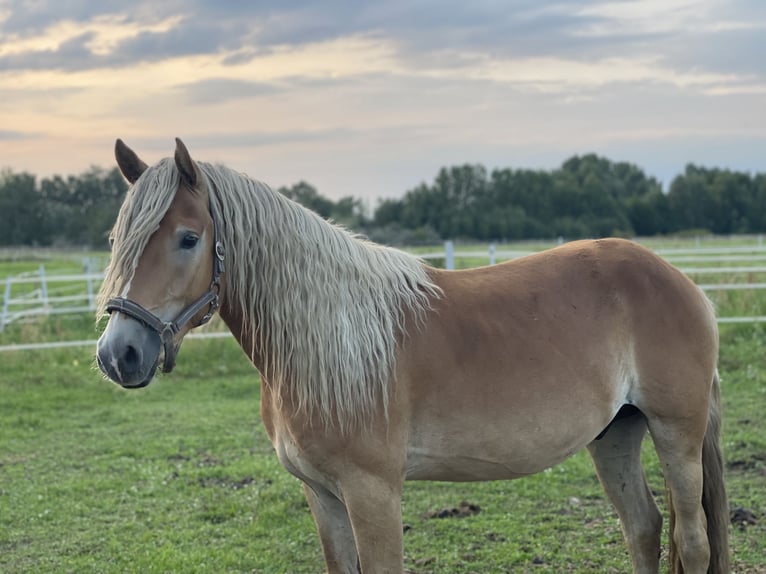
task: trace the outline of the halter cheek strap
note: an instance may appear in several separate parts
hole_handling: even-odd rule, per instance
[[[212,278],[210,289],[180,312],[178,316],[172,321],[164,321],[153,313],[134,301],[123,297],[112,298],[108,300],[105,307],[107,312],[111,313],[115,311],[127,315],[140,322],[160,336],[164,349],[164,359],[162,367],[162,371],[167,373],[173,370],[179,346],[175,344],[174,340],[176,336],[187,323],[205,307],[209,306],[208,311],[193,328],[206,324],[212,317],[220,305],[220,285],[221,277],[224,272],[224,262],[225,250],[219,235],[218,225],[214,213],[211,208],[210,213],[213,220],[214,234],[214,260]]]

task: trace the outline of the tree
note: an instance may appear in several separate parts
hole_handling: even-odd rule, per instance
[[[672,229],[672,222],[668,214],[668,198],[661,190],[657,189],[639,197],[629,198],[626,202],[627,216],[634,231],[638,236],[649,236],[669,233]]]
[[[94,167],[79,176],[70,176],[65,179],[59,176],[43,180],[41,184],[41,195],[44,199],[46,212],[49,220],[56,223],[56,227],[50,231],[56,243],[66,245],[83,245],[101,249],[108,248],[108,234],[113,224],[127,190],[127,185],[117,168],[107,171]]]
[[[423,183],[407,191],[402,198],[382,200],[369,221],[362,200],[350,195],[334,201],[321,195],[316,188],[304,181],[278,190],[322,216],[390,243],[432,243],[435,239],[468,238],[487,240],[564,237],[568,239],[614,235],[655,235],[702,228],[715,233],[766,233],[766,174],[750,174],[689,164],[671,183],[667,195],[657,181],[632,164],[589,154],[571,157],[555,170],[497,169],[490,173],[480,164],[466,164],[441,168],[431,184]],[[0,245],[71,245],[107,248],[107,237],[128,187],[117,169],[106,171],[95,167],[77,176],[44,178],[37,186],[35,177],[27,173],[0,172]]]
[[[331,206],[331,216],[332,220],[349,228],[361,228],[365,223],[365,206],[362,200],[351,196],[346,196],[341,198]]]
[[[386,198],[380,201],[375,211],[373,219],[373,225],[376,227],[384,227],[390,224],[399,224],[402,219],[402,200]]]
[[[35,177],[28,173],[15,174],[9,171],[3,171],[0,175],[0,245],[50,245],[49,227],[47,223],[41,194],[36,189]]]
[[[332,213],[333,205],[332,201],[320,195],[314,187],[303,181],[301,181],[288,188],[282,186],[278,191],[290,199],[299,203],[315,212],[324,218],[330,218]]]

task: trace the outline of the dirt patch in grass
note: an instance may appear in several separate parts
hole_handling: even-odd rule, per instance
[[[475,515],[480,513],[481,509],[478,505],[470,503],[466,501],[462,501],[457,507],[445,508],[429,511],[423,514],[423,519],[444,518],[460,518]]]

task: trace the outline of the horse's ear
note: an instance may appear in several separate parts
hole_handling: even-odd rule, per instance
[[[128,147],[121,139],[117,139],[115,145],[115,157],[120,170],[124,177],[132,184],[136,181],[147,168],[147,164],[140,159],[133,150]]]
[[[175,162],[178,169],[183,180],[190,188],[194,188],[197,182],[197,172],[193,161],[186,147],[180,138],[176,138],[176,148],[174,156]]]

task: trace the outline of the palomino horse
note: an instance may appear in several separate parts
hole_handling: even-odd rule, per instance
[[[662,518],[644,478],[639,449],[647,428],[652,435],[670,494],[670,557],[674,572],[728,574],[728,510],[721,471],[717,325],[711,303],[686,276],[644,248],[624,240],[581,241],[498,265],[464,271],[434,270],[413,256],[357,238],[252,179],[219,166],[193,161],[180,139],[174,156],[149,167],[118,139],[115,154],[121,171],[132,184],[114,226],[112,258],[100,293],[101,313],[112,313],[98,346],[98,364],[107,376],[127,389],[147,386],[159,365],[170,371],[183,336],[217,310],[262,376],[262,418],[282,465],[301,480],[316,523],[329,573],[403,572],[401,497],[404,480],[474,481],[518,478],[539,472],[587,447],[605,489],[619,515],[635,573],[658,572]]]

